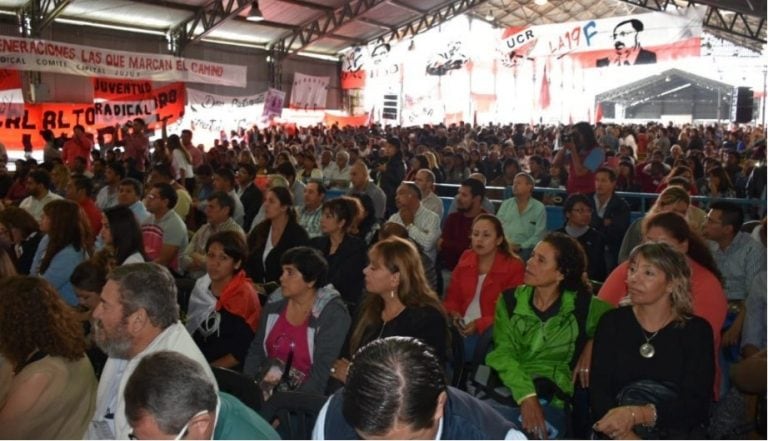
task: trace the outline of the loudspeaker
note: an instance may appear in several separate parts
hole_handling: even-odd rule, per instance
[[[399,99],[398,95],[391,94],[387,94],[382,98],[384,98],[382,111],[382,118],[384,119],[397,121],[399,119],[398,117]]]
[[[735,122],[740,123],[745,123],[753,121],[754,97],[752,89],[748,87],[738,87],[737,91],[736,110],[736,115]]]

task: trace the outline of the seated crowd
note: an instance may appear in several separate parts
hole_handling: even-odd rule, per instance
[[[766,230],[765,213],[765,135],[762,127],[746,128],[596,125],[544,126],[330,127],[245,129],[207,149],[193,144],[190,130],[150,142],[139,119],[131,128],[89,153],[46,132],[45,161],[17,160],[14,174],[0,166],[0,438],[99,439],[268,439],[311,436],[316,439],[534,439],[565,438],[656,439],[742,436],[761,429],[753,423],[766,391]],[[314,431],[292,432],[298,416],[272,412],[287,397],[312,410]],[[620,192],[659,193],[646,214]],[[562,205],[564,224],[548,232],[547,214]],[[240,388],[221,382],[225,374],[254,387]],[[78,125],[74,136],[87,138]]]

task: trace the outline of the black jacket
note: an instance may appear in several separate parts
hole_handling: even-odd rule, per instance
[[[328,280],[338,291],[352,313],[361,300],[364,287],[364,279],[363,270],[368,264],[366,243],[362,238],[346,235],[333,256],[329,255],[331,246],[330,238],[326,235],[311,239],[310,245],[322,252],[328,263]]]
[[[250,184],[245,190],[240,197],[240,200],[244,208],[244,218],[243,227],[247,232],[250,228],[253,220],[261,207],[263,200],[263,195],[260,189],[253,184]]]
[[[268,254],[265,264],[262,258],[266,243],[265,239],[269,232],[271,223],[268,219],[258,224],[248,239],[250,253],[246,260],[244,268],[248,276],[255,282],[261,284],[269,282],[278,282],[282,272],[280,261],[283,253],[289,249],[299,246],[305,246],[309,244],[309,238],[307,233],[296,221],[289,221],[279,241]]]
[[[397,210],[395,203],[395,196],[398,186],[404,181],[406,172],[402,154],[398,153],[387,161],[385,171],[380,173],[379,180],[379,187],[384,191],[387,200],[385,218],[387,218]]]
[[[587,256],[588,262],[587,268],[588,276],[591,280],[603,282],[607,275],[606,267],[605,250],[606,244],[604,235],[591,227],[588,231],[576,239],[580,242]],[[557,231],[566,234],[565,226]]]
[[[589,195],[592,212],[591,226],[602,233],[605,237],[608,250],[615,263],[624,236],[630,224],[630,207],[624,199],[614,194],[609,201],[606,207],[603,218],[599,218],[594,198],[594,193]],[[605,219],[611,219],[610,225],[605,225]],[[608,268],[609,272],[613,268]]]

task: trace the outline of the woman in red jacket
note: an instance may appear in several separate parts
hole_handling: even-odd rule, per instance
[[[472,226],[470,249],[463,252],[453,272],[444,303],[447,312],[465,338],[465,357],[471,360],[478,336],[493,324],[496,303],[502,291],[515,287],[523,282],[525,266],[522,260],[511,251],[504,235],[502,224],[496,216],[488,214],[481,214],[475,218]]]

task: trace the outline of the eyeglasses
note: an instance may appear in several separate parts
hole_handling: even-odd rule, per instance
[[[202,410],[191,417],[175,437],[174,440],[180,440],[187,436],[187,433],[190,425],[194,419],[200,416],[207,414],[209,412],[206,410]],[[132,428],[127,437],[131,440],[137,440],[142,439],[136,436]]]

